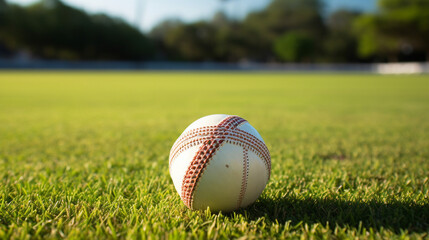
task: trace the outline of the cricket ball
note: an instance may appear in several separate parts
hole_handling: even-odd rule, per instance
[[[191,209],[205,209],[209,207],[211,211],[220,211],[229,212],[252,204],[260,195],[264,189],[270,177],[271,164],[270,153],[261,136],[246,120],[241,117],[221,114],[217,114],[200,118],[187,127],[174,144],[170,152],[169,161],[170,174],[176,189],[185,205]]]

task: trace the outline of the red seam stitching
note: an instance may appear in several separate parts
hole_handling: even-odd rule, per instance
[[[218,126],[205,126],[188,131],[186,134],[182,134],[177,141],[176,141],[171,150],[170,153],[169,165],[171,165],[172,160],[174,159],[176,154],[177,150],[182,148],[184,142],[191,140],[196,137],[200,136],[202,137],[206,136],[221,135],[226,135],[227,133],[229,124],[227,124],[231,122],[231,121],[223,123],[223,127],[219,124]],[[241,120],[237,122],[236,120],[236,127],[237,127],[242,123],[246,122],[247,121],[241,118],[240,117]],[[232,117],[227,117],[230,118],[235,116],[230,116]],[[226,118],[224,121],[227,120]]]
[[[171,161],[175,158],[176,152],[182,148],[185,143],[186,145],[188,141],[194,141],[198,140],[198,137],[202,138],[214,135],[236,135],[234,136],[241,135],[243,135],[238,137],[245,139],[248,138],[251,138],[247,140],[254,141],[256,142],[254,143],[260,146],[265,146],[265,144],[261,141],[252,135],[242,130],[238,129],[227,131],[227,129],[220,127],[218,128],[210,126],[211,127],[206,127],[195,129],[197,131],[191,131],[184,136],[178,141],[176,143],[173,147],[170,153],[171,158],[170,161]],[[268,152],[267,149],[266,152]]]
[[[240,193],[238,200],[238,205],[237,203],[238,208],[240,208],[246,192],[247,188],[247,184],[249,169],[249,163],[248,150],[247,148],[243,148],[243,170],[242,183]]]
[[[219,148],[226,136],[220,136],[212,134],[203,144],[197,152],[188,168],[183,180],[182,185],[182,191],[181,195],[182,199],[186,206],[192,209],[193,199],[193,194],[197,184],[201,176],[208,164],[210,160]],[[225,127],[228,129],[233,129],[235,128],[246,120],[236,116],[229,116],[222,121],[217,125],[220,127]]]
[[[243,147],[247,147],[258,156],[263,160],[265,166],[268,173],[268,179],[270,178],[271,162],[270,154],[262,150],[257,146],[253,145],[249,142],[241,139],[239,138],[231,137],[226,140],[227,144],[228,143],[241,146]],[[189,143],[182,148],[177,154],[179,154],[184,151],[194,146],[202,143],[206,140],[208,140],[208,137],[202,137],[204,138],[200,138],[195,142],[193,142]],[[263,147],[266,148],[266,146]]]
[[[189,132],[185,134],[180,137],[179,138],[174,145],[170,153],[182,144],[180,143],[195,134],[199,135],[205,131],[206,131],[206,129],[210,131],[218,130],[223,128],[228,129],[232,126],[235,126],[232,129],[237,127],[242,123],[246,122],[246,120],[236,116],[229,116],[216,126],[205,126],[198,128],[190,130]]]
[[[220,136],[227,137],[227,140],[236,140],[231,142],[231,143],[240,145],[240,143],[246,145],[254,151],[257,155],[263,159],[267,169],[268,173],[268,180],[270,176],[271,164],[271,160],[269,151],[265,144],[254,136],[242,130],[238,129],[234,129],[227,131],[227,129],[220,127],[216,129],[212,127],[205,127],[199,129],[192,134],[185,134],[189,137],[183,140],[180,147],[173,150],[170,154],[170,167],[173,160],[182,152],[189,148],[198,144],[201,144],[204,140],[208,140],[211,136],[215,135]]]
[[[261,158],[265,166],[267,173],[267,179],[268,181],[270,177],[271,167],[271,163],[270,156],[267,157],[260,152],[259,153],[258,149],[251,145],[246,142],[238,140],[231,140],[229,139],[225,142],[228,143],[236,145],[243,147],[246,147],[254,153]]]

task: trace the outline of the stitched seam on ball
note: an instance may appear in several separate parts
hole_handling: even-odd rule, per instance
[[[228,132],[226,128],[219,127],[219,129],[211,128],[201,129],[200,133],[204,136],[202,138],[198,135],[190,136],[187,142],[183,143],[181,148],[179,148],[174,152],[172,154],[170,161],[170,167],[173,160],[182,152],[196,145],[200,144],[209,139],[214,135],[219,136],[226,136],[228,141],[234,140],[233,144],[244,145],[250,148],[256,154],[263,159],[264,163],[266,166],[268,173],[268,180],[270,176],[271,164],[271,160],[269,151],[265,144],[260,140],[254,136],[242,130],[238,129],[229,130]]]
[[[218,137],[217,135],[211,135],[210,139],[206,140],[200,148],[194,157],[190,165],[187,170],[182,183],[182,191],[181,195],[182,199],[186,206],[192,209],[193,199],[193,194],[196,188],[198,182],[202,173],[205,169],[212,158],[224,140],[225,136]],[[236,127],[245,120],[239,117],[235,116],[230,116],[221,121],[218,126],[221,127],[225,127],[229,129],[232,129]]]
[[[271,166],[271,159],[269,151],[265,144],[260,140],[254,136],[244,131],[239,129],[235,129],[233,133],[228,136],[228,140],[233,142],[233,144],[237,144],[244,147],[245,146],[252,150],[252,151],[262,159],[266,167],[266,169],[268,173],[267,175],[268,179],[270,178]],[[241,144],[245,144],[244,146]]]
[[[187,133],[182,135],[176,142],[173,146],[171,151],[170,154],[169,165],[171,166],[172,162],[176,157],[178,155],[185,150],[189,148],[202,143],[201,139],[213,136],[216,129],[220,127],[217,126],[206,126],[202,127],[191,130]]]
[[[178,154],[175,154],[180,150],[179,154],[190,147],[183,149],[183,142],[193,140],[191,141],[193,142],[197,141],[192,139],[196,137],[201,137],[201,135],[207,137],[215,135],[225,135],[228,131],[228,130],[236,128],[248,121],[244,119],[237,116],[229,116],[222,121],[216,126],[204,126],[199,128],[193,129],[186,133],[181,135],[175,143],[172,148],[170,152],[169,167],[171,167],[172,162]],[[214,131],[218,131],[217,133]]]
[[[243,123],[247,121],[242,118],[237,116],[230,116],[226,118],[217,126],[219,126],[226,127],[227,129],[231,128],[232,129],[236,128]]]
[[[183,133],[175,143],[172,148],[170,152],[170,156],[172,156],[172,152],[173,154],[179,148],[181,148],[182,144],[183,141],[188,140],[194,137],[202,135],[200,134],[207,131],[204,130],[212,128],[214,129],[218,126],[204,126],[202,127],[190,130],[186,133]],[[173,159],[170,159],[170,163],[171,165],[171,160]]]
[[[188,145],[194,145],[200,143],[199,140],[215,135],[233,135],[243,139],[247,139],[257,145],[265,155],[269,156],[269,152],[264,143],[260,140],[254,136],[242,130],[238,129],[227,131],[229,129],[218,127],[220,128],[212,127],[203,127],[205,128],[200,128],[187,134],[184,138],[177,142],[176,146],[173,146],[172,150],[170,153],[170,165],[177,155],[183,151],[187,147],[192,147]]]
[[[173,146],[172,150],[169,154],[174,154],[182,145],[183,147],[183,142],[186,142],[196,137],[208,137],[214,135],[219,135],[226,132],[227,129],[222,128],[222,127],[211,126],[209,127],[194,129],[198,131],[193,131],[187,134],[175,144],[177,146]],[[247,132],[239,129],[235,129],[231,131],[231,133],[236,134],[240,134],[244,135],[243,138],[247,138],[245,137],[251,138],[256,141],[256,144],[258,144],[262,146],[265,145],[265,144],[254,136]]]
[[[265,156],[256,148],[251,145],[250,144],[243,141],[237,140],[233,140],[229,139],[225,141],[227,143],[240,146],[241,147],[246,147],[260,158],[264,164],[267,174],[267,180],[269,180],[270,176],[270,158],[266,159],[266,156]]]
[[[240,195],[239,195],[237,207],[240,208],[247,189],[247,185],[249,169],[249,163],[248,150],[247,148],[243,148],[243,172],[241,188]]]
[[[187,134],[186,133],[186,138],[184,138],[179,141],[177,141],[177,146],[172,148],[173,149],[170,153],[170,160],[169,165],[171,166],[172,162],[180,153],[196,145],[201,144],[203,139],[211,138],[212,136],[216,136],[225,135],[226,131],[226,129],[222,127],[218,127],[214,126],[212,127],[206,127],[195,129],[197,131],[193,131]]]
[[[263,151],[259,148],[253,144],[251,143],[238,138],[232,137],[228,139],[227,138],[227,142],[231,144],[238,145],[242,147],[247,147],[258,156],[262,159],[267,171],[267,180],[269,180],[270,176],[271,165],[271,161],[269,153],[268,154],[264,154],[265,151]],[[200,142],[197,144],[205,142],[203,141],[208,139],[206,138],[202,138],[204,139],[200,139]],[[188,148],[193,146],[195,145],[190,145],[192,146],[186,147]]]
[[[267,177],[269,180],[270,176],[271,164],[270,157],[269,153],[268,153],[257,146],[253,143],[243,140],[240,138],[233,137],[229,137],[227,140],[228,143],[241,146],[242,147],[247,147],[258,156],[262,159],[266,168],[267,172]],[[205,137],[207,138],[202,138],[198,140],[195,144],[191,144],[188,146],[183,148],[183,151],[198,144],[200,144],[209,139],[209,138]],[[266,149],[266,146],[263,147]]]
[[[192,203],[193,193],[200,176],[205,169],[209,159],[214,155],[217,150],[219,145],[224,141],[222,140],[218,141],[213,138],[204,142],[195,156],[192,162],[187,171],[182,183],[182,199],[189,208],[192,208]]]
[[[230,136],[229,135],[229,139],[234,139],[233,137],[236,137],[235,139],[240,141],[240,139],[248,142],[249,147],[251,147],[256,150],[255,154],[259,152],[260,156],[264,161],[269,171],[268,177],[268,179],[270,174],[271,168],[271,159],[269,151],[266,145],[260,140],[254,136],[242,130],[238,129],[237,128],[233,133],[232,137]],[[238,132],[236,135],[234,132]]]
[[[254,143],[235,137],[229,137],[231,138],[227,138],[227,141],[233,144],[239,145],[244,147],[244,146],[252,149],[255,154],[256,154],[264,160],[264,162],[267,166],[267,168],[270,168],[270,157],[269,153],[266,153],[266,151],[258,146],[254,145],[251,144],[255,144]],[[178,153],[179,154],[183,151],[189,148],[202,143],[210,139],[209,137],[204,137],[206,138],[200,138],[198,139],[194,142],[187,143]]]

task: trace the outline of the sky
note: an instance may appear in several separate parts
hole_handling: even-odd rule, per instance
[[[104,13],[112,16],[121,18],[145,31],[150,31],[151,28],[163,20],[174,18],[188,22],[212,17],[215,12],[222,10],[232,17],[243,17],[249,12],[265,7],[271,0],[231,0],[227,1],[215,0],[120,0],[62,0],[67,4],[74,7],[82,9],[89,13]],[[354,9],[364,11],[374,11],[376,8],[376,0],[324,0],[327,12],[340,8]],[[37,2],[37,0],[6,0],[10,3],[15,3],[25,5]]]

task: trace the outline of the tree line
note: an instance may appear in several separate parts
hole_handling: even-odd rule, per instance
[[[273,0],[266,8],[251,13],[241,20],[233,19],[220,12],[208,20],[186,23],[179,20],[167,20],[158,24],[147,35],[122,20],[102,14],[88,14],[78,9],[66,5],[59,0],[42,0],[35,4],[24,7],[0,0],[0,55],[10,55],[23,49],[38,58],[72,60],[115,60],[192,61],[237,62],[244,61],[267,62],[305,62],[309,63],[328,62],[429,61],[429,0],[378,0],[379,10],[374,13],[361,13],[348,10],[339,10],[329,14],[324,14],[322,1],[318,0]]]

